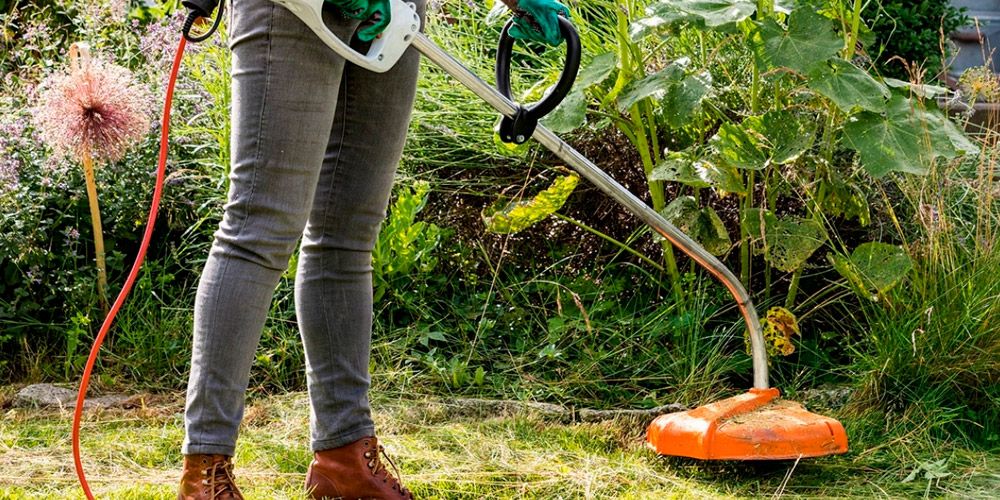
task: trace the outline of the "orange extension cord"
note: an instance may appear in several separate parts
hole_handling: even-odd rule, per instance
[[[149,246],[161,198],[165,175],[166,163],[168,155],[170,114],[174,90],[187,40],[182,36],[177,47],[168,83],[163,111],[158,165],[154,191],[147,223],[135,261],[122,288],[101,327],[89,354],[81,380],[72,425],[72,440],[75,468],[80,484],[88,500],[94,499],[85,476],[80,453],[80,431],[82,412],[90,377],[100,349],[117,313],[127,298],[137,278]]]

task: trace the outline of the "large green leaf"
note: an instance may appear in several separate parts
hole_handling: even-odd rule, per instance
[[[746,195],[746,186],[743,180],[742,174],[734,167],[728,165],[712,157],[705,157],[694,162],[692,166],[701,178],[710,181],[715,189],[721,192],[723,196],[728,193],[732,193],[742,195]]]
[[[714,255],[724,255],[732,245],[729,234],[720,218],[713,208],[709,207],[701,208],[692,196],[683,196],[676,199],[663,209],[662,214],[668,221],[700,244],[708,251]]]
[[[695,19],[691,15],[680,11],[673,5],[665,1],[652,4],[646,8],[647,17],[635,21],[630,27],[630,35],[633,40],[638,40],[650,33],[662,27],[670,26],[678,23],[682,21],[689,21]]]
[[[875,300],[896,285],[909,273],[913,266],[912,261],[904,249],[898,246],[877,242],[870,242],[858,246],[852,253],[850,257],[832,253],[827,256],[835,268],[848,282],[855,291],[861,296]]]
[[[745,20],[756,11],[756,2],[752,0],[676,0],[670,3],[679,11],[704,20],[705,24],[710,27],[716,27]]]
[[[660,181],[677,182],[697,188],[712,187],[724,195],[730,193],[745,194],[745,186],[740,172],[733,167],[724,164],[712,155],[706,155],[704,151],[687,151],[669,153],[666,158],[657,165],[649,175],[649,181]]]
[[[873,112],[883,112],[886,108],[886,102],[890,97],[890,92],[887,86],[877,81],[867,72],[862,70],[848,61],[838,58],[832,58],[825,63],[817,66],[809,73],[808,87],[831,100],[842,110],[846,112],[852,112],[856,107]]]
[[[756,10],[756,0],[664,0],[648,6],[646,10],[647,17],[634,22],[630,27],[630,34],[633,40],[638,40],[656,29],[681,23],[691,24],[698,28],[716,28],[727,27],[749,18]]]
[[[634,104],[645,98],[652,96],[659,98],[664,95],[669,87],[684,78],[684,67],[687,63],[686,59],[672,63],[661,70],[631,83],[626,87],[618,98],[618,109],[625,112]]]
[[[587,99],[585,95],[582,91],[574,91],[569,94],[559,105],[556,109],[542,119],[541,122],[544,126],[556,133],[568,133],[585,124],[586,122]]]
[[[762,244],[765,258],[775,268],[787,272],[795,272],[827,241],[827,235],[822,225],[815,220],[795,217],[778,217],[769,211],[758,209],[750,209],[744,212],[741,223],[751,238]]]
[[[816,121],[787,110],[775,110],[760,116],[749,117],[744,120],[743,126],[756,133],[766,149],[771,162],[780,165],[789,163],[797,159],[815,143]]]
[[[681,152],[675,152],[670,154],[655,167],[651,172],[649,176],[649,180],[654,181],[659,181],[678,182],[690,186],[698,188],[710,187],[712,184],[709,180],[701,177],[694,166],[695,162],[687,153]]]
[[[812,7],[806,5],[792,11],[788,19],[788,30],[784,29],[773,19],[767,19],[760,25],[760,36],[763,42],[762,57],[774,67],[787,67],[804,74],[814,66],[834,56],[843,48],[844,42],[833,30],[832,21],[814,11]]]
[[[661,108],[668,124],[673,127],[680,128],[688,124],[703,101],[711,93],[712,77],[707,71],[688,76],[678,82],[674,83],[669,87],[663,100]]]
[[[757,138],[746,130],[743,126],[727,122],[722,125],[716,134],[711,138],[710,143],[718,152],[720,159],[728,165],[739,169],[758,170],[762,169],[766,166],[767,156],[762,150]]]
[[[949,93],[948,89],[944,87],[925,84],[918,84],[891,78],[885,78],[884,82],[888,87],[908,90],[918,97],[927,98],[933,98],[945,95]]]
[[[594,57],[587,66],[582,69],[579,73],[575,85],[576,90],[582,90],[603,82],[607,79],[617,66],[617,54],[613,52],[609,52]]]
[[[483,217],[487,231],[505,234],[519,232],[544,219],[561,208],[579,182],[579,177],[573,174],[556,178],[552,185],[530,200],[524,201],[515,201],[508,203],[501,209],[488,213],[484,212]]]
[[[887,112],[883,114],[868,112],[860,113],[855,120],[844,126],[844,137],[848,145],[859,153],[862,164],[873,177],[881,177],[891,172],[904,172],[923,175],[927,172],[937,158],[954,158],[959,155],[976,151],[976,146],[946,117],[938,111],[926,109],[917,101],[896,94],[889,100]]]

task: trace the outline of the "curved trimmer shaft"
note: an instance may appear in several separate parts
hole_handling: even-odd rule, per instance
[[[607,174],[548,129],[539,125],[531,136],[566,162],[585,178],[617,201],[720,280],[732,294],[747,324],[750,335],[754,374],[754,389],[765,389],[769,387],[766,349],[759,320],[751,300],[741,282],[724,264]],[[517,111],[516,105],[457,61],[422,34],[416,34],[411,43],[413,47],[505,116],[512,117]]]

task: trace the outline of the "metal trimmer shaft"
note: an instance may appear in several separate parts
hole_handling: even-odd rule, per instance
[[[617,201],[720,280],[732,294],[748,326],[750,335],[754,374],[754,387],[762,390],[769,387],[766,349],[758,316],[747,291],[739,280],[724,264],[598,167],[544,126],[539,125],[531,136],[563,160],[586,179]],[[503,115],[510,117],[516,113],[517,106],[422,34],[417,34],[412,41],[412,46],[431,61],[448,73]]]

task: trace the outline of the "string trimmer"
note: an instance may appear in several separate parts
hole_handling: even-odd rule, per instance
[[[721,281],[731,293],[748,327],[753,365],[753,387],[746,393],[687,411],[662,415],[647,428],[647,444],[660,454],[711,460],[782,460],[846,453],[848,437],[839,421],[809,412],[799,403],[779,399],[780,391],[769,386],[766,348],[758,316],[744,286],[724,264],[538,121],[557,107],[570,91],[579,69],[581,53],[580,40],[570,20],[558,18],[567,49],[566,63],[558,82],[541,101],[527,107],[519,104],[511,97],[510,66],[514,40],[510,35],[511,21],[502,29],[496,61],[497,88],[490,86],[420,32],[421,22],[414,5],[403,0],[391,0],[390,24],[362,55],[332,33],[321,19],[325,0],[272,0],[294,13],[328,46],[347,61],[374,72],[384,72],[391,68],[409,47],[417,51],[503,115],[500,130],[501,140],[521,144],[532,138],[555,154],[574,170],[612,198]],[[202,41],[213,33],[221,18],[221,8],[210,31],[197,37],[190,33],[194,23],[211,15],[221,0],[183,0],[190,11],[175,57],[165,101],[158,172],[148,224],[135,262],[123,288],[102,325],[87,362],[79,391],[73,430],[74,459],[78,476],[87,498],[93,498],[86,481],[79,452],[79,423],[89,378],[100,347],[115,316],[131,289],[148,247],[162,189],[167,152],[169,116],[173,91],[186,40]]]

